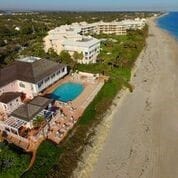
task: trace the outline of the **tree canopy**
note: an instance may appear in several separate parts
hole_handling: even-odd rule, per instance
[[[82,60],[84,56],[82,52],[80,53],[79,54],[76,50],[73,55],[74,60]]]

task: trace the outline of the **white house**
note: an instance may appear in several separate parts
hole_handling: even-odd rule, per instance
[[[0,97],[0,111],[9,115],[10,114],[15,110],[22,104],[22,100],[21,99],[22,93],[18,92],[5,92],[7,93],[3,93]]]
[[[35,57],[26,57],[26,58],[15,60],[17,61],[13,64],[8,66],[0,70],[0,92],[1,96],[4,92],[20,92],[26,94],[26,97],[31,99],[49,86],[51,85],[67,74],[67,66],[52,61],[39,58]]]

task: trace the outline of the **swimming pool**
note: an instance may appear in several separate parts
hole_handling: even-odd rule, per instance
[[[78,83],[67,82],[69,83],[65,83],[56,88],[51,95],[51,98],[57,100],[64,102],[66,102],[74,100],[76,98],[81,94],[84,89],[83,85]]]

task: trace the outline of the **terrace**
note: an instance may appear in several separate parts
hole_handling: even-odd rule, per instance
[[[12,112],[11,116],[7,117],[2,117],[1,120],[1,129],[0,129],[4,138],[5,139],[11,143],[11,142],[27,151],[32,151],[38,147],[38,146],[44,138],[40,136],[43,134],[43,130],[49,121],[58,113],[58,109],[55,105],[51,99],[49,99],[42,97],[38,96],[28,103],[21,106],[13,112]]]
[[[51,93],[59,86],[65,83],[69,82],[73,82],[80,83],[84,86],[84,90],[83,91],[77,98],[72,101],[67,102],[57,101],[56,100],[56,105],[60,110],[60,114],[56,115],[56,117],[51,120],[49,124],[50,124],[48,130],[48,138],[58,144],[62,141],[67,134],[69,130],[73,128],[74,125],[79,119],[82,115],[86,108],[94,98],[97,94],[104,84],[104,81],[109,79],[107,77],[99,75],[95,75],[87,73],[77,72],[79,73],[70,74],[72,75],[68,76],[56,83],[45,91],[44,90],[43,95],[48,95],[49,97]]]
[[[50,96],[50,95],[55,89],[63,84],[70,82],[83,84],[82,85],[84,86],[84,90],[83,91],[75,100],[71,101],[70,102],[74,108],[83,108],[82,110],[86,108],[87,106],[103,86],[105,81],[108,80],[108,77],[102,75],[96,74],[87,73],[81,72],[76,72],[69,75],[62,79],[57,82],[41,93],[42,96]],[[65,103],[62,105],[66,105],[70,103]],[[63,102],[58,101],[57,103],[61,103]],[[84,105],[84,106],[81,105],[85,104]]]

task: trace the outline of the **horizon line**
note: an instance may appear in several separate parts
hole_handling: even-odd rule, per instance
[[[11,9],[6,9],[2,8],[2,10],[0,7],[0,11],[13,11],[24,12],[22,11],[29,12],[27,11],[31,12],[29,11],[38,12],[178,12],[178,10],[66,10],[64,9],[65,10],[60,9],[62,10],[49,9],[51,10],[39,9],[25,9],[27,8],[21,9],[15,9],[17,8]]]

